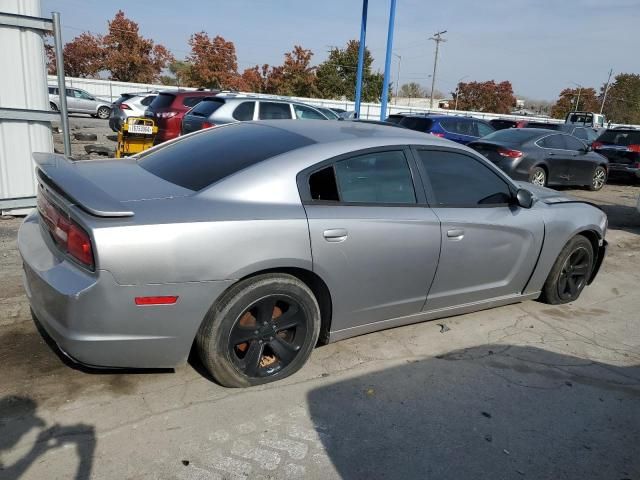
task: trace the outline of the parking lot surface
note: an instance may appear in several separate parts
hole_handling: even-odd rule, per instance
[[[640,187],[608,184],[601,192],[568,189],[567,193],[599,204],[609,215],[609,254],[595,283],[573,305],[551,306],[534,301],[375,333],[317,348],[302,371],[278,383],[244,390],[226,389],[208,379],[196,360],[171,371],[93,371],[73,366],[52,351],[35,328],[21,284],[21,262],[15,243],[20,218],[0,219],[0,479],[88,478],[105,479],[252,479],[487,478],[640,479],[640,312],[640,215],[634,210]],[[97,129],[106,143],[106,122],[87,118],[85,130]],[[80,126],[84,119],[71,121]]]

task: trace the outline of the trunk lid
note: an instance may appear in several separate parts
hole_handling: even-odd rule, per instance
[[[164,199],[191,195],[192,191],[166,181],[152,174],[138,165],[135,159],[72,161],[61,155],[41,153],[34,153],[34,158],[38,166],[37,171],[38,180],[42,187],[64,197],[68,201],[95,216],[104,217],[125,217],[134,215],[132,208],[132,202]]]

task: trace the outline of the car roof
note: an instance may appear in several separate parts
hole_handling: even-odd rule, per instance
[[[168,94],[176,96],[183,96],[187,95],[200,96],[215,96],[218,91],[216,90],[190,90],[176,89],[174,90],[164,90],[158,93],[161,94]]]
[[[362,122],[342,121],[328,122],[324,120],[274,120],[267,122],[270,127],[279,128],[308,138],[319,144],[322,144],[354,140],[380,140],[381,145],[387,139],[403,139],[408,143],[415,141],[422,143],[425,139],[434,140],[434,143],[449,142],[433,136],[407,129],[395,128],[389,128],[388,126]]]

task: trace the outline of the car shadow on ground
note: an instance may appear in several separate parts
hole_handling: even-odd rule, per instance
[[[399,366],[355,377],[312,390],[307,397],[310,414],[326,451],[340,477],[351,479],[404,479],[419,478],[442,479],[514,478],[611,479],[640,478],[640,366],[622,368],[529,347],[494,345],[460,350],[434,358],[407,362]]]
[[[0,399],[0,478],[18,479],[33,465],[39,462],[41,457],[50,450],[75,446],[78,462],[73,477],[70,471],[65,478],[83,480],[91,478],[96,442],[95,430],[93,426],[84,424],[69,425],[65,426],[57,424],[47,426],[45,421],[37,416],[37,403],[29,397],[8,396]],[[37,430],[37,436],[26,453],[5,463],[3,459],[3,452],[10,452],[24,436],[31,434],[32,430]]]

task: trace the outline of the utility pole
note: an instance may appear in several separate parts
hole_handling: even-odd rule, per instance
[[[577,98],[574,108],[574,112],[578,110],[580,97],[581,95],[581,90],[583,89],[583,85],[573,81],[569,82],[579,87]]]
[[[432,78],[432,83],[430,95],[430,108],[433,108],[433,101],[435,85],[437,65],[439,49],[439,44],[447,40],[440,37],[448,31],[445,30],[435,33],[434,36],[428,39],[436,42],[436,47],[435,51],[434,64]]]
[[[394,53],[394,56],[398,58],[398,62],[397,79],[396,83],[395,102],[394,102],[397,106],[397,101],[399,89],[399,80],[400,76],[401,58],[403,58],[399,55]]]
[[[611,78],[614,69],[610,69],[607,82],[606,82],[602,101],[599,114],[602,114],[607,95]]]

